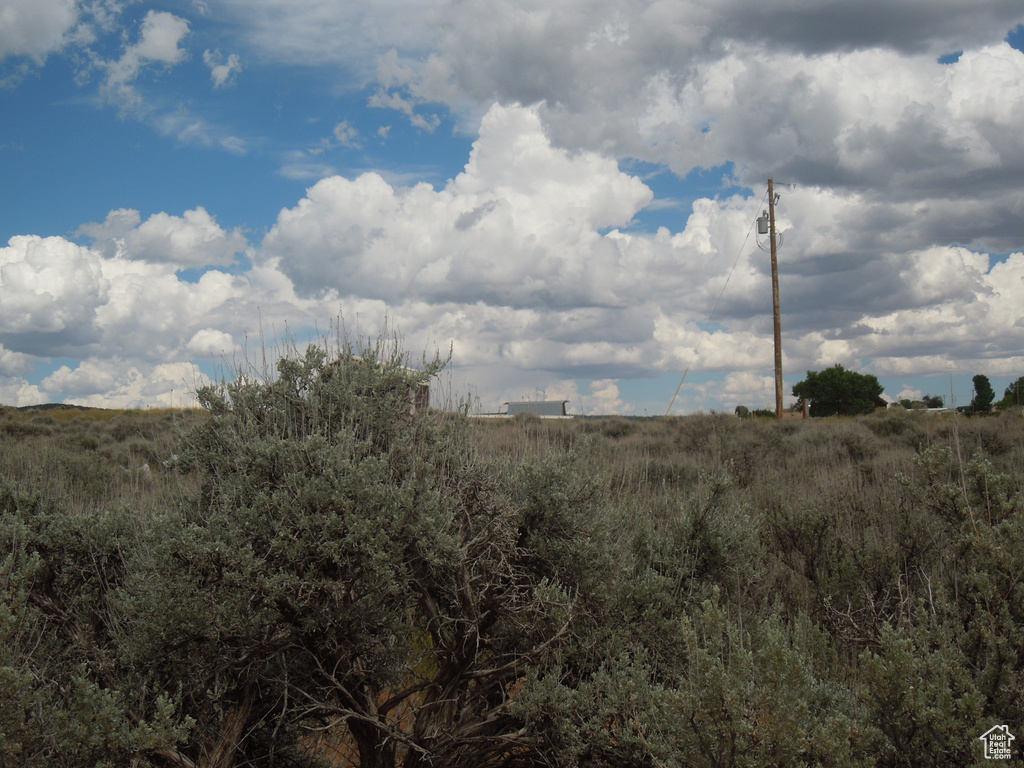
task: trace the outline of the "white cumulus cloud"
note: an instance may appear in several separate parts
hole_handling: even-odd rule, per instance
[[[0,344],[0,377],[6,377],[19,375],[30,371],[34,366],[34,360],[30,355],[9,351]]]
[[[211,78],[215,89],[226,87],[232,83],[235,75],[242,70],[239,54],[232,53],[225,59],[219,50],[212,50],[206,49],[203,55],[204,63],[210,68]]]
[[[138,41],[128,46],[118,60],[104,63],[106,75],[102,90],[105,99],[126,109],[138,109],[142,104],[142,99],[133,84],[142,69],[148,64],[156,64],[171,67],[183,61],[187,56],[187,51],[179,46],[190,31],[190,23],[184,19],[167,12],[149,10],[143,20]]]
[[[104,276],[99,255],[61,238],[41,238],[37,236],[18,236],[10,239],[8,246],[0,249],[0,333],[9,338],[20,338],[24,346],[44,353],[54,343],[86,343],[93,340],[92,329],[97,311],[106,299],[110,288],[109,280]]]
[[[196,332],[188,342],[187,347],[192,354],[202,356],[224,356],[229,355],[236,349],[237,345],[232,336],[221,330],[210,328],[203,328]]]
[[[5,0],[0,6],[0,60],[12,56],[28,56],[38,60],[62,47],[79,20],[79,10],[77,0]]]
[[[85,406],[111,408],[190,407],[195,405],[194,392],[211,381],[190,362],[163,363],[154,365],[139,364],[116,358],[85,359],[74,369],[64,365],[44,380],[40,385],[44,391],[61,393],[63,402]]]
[[[535,109],[495,107],[489,112],[465,170],[438,192],[426,184],[397,189],[373,172],[351,180],[336,176],[319,181],[296,207],[283,211],[262,245],[261,259],[275,259],[300,290],[312,294],[329,289],[391,301],[418,297],[430,301],[479,300],[494,304],[525,305],[549,302],[567,304],[617,301],[605,273],[619,257],[617,247],[597,234],[600,228],[625,224],[652,196],[642,181],[621,172],[613,161],[593,153],[571,154],[550,146]]]
[[[170,264],[180,268],[232,265],[237,254],[247,249],[248,240],[240,230],[224,231],[203,206],[185,212],[181,217],[161,212],[154,214],[142,223],[140,213],[132,209],[118,209],[110,212],[104,222],[87,224],[80,227],[78,233],[94,239],[97,247],[106,254],[158,264]]]

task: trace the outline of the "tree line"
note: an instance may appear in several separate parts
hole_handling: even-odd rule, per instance
[[[875,376],[851,371],[838,364],[821,371],[808,371],[806,379],[793,386],[792,396],[811,402],[809,410],[812,417],[831,416],[850,416],[869,413],[879,407],[886,407],[887,403],[882,398],[883,388]],[[995,403],[995,392],[988,377],[979,373],[972,378],[973,391],[970,405],[960,409],[966,412],[980,414],[1024,404],[1024,375],[1007,387],[1001,400]],[[941,408],[945,405],[942,396],[926,395],[920,401],[900,400],[903,407]]]

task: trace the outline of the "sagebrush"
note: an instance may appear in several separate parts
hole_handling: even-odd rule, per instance
[[[410,411],[407,391],[419,378],[403,356],[379,345],[355,352],[314,347],[282,360],[274,377],[246,376],[200,392],[203,412],[38,414],[8,410],[0,415],[0,538],[0,761],[3,765],[216,766],[934,766],[986,764],[977,737],[996,724],[1024,724],[1024,418],[1007,413],[985,418],[905,412],[784,423],[716,414],[662,419],[473,420],[463,411]]]

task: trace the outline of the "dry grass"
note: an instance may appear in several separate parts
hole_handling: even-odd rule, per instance
[[[856,418],[779,422],[721,414],[645,419],[614,417],[548,421],[524,415],[510,420],[473,420],[471,434],[479,454],[498,466],[555,456],[573,455],[576,470],[597,484],[621,518],[660,517],[700,500],[711,478],[727,478],[737,503],[759,513],[784,505],[788,508],[839,507],[857,514],[891,504],[896,478],[915,475],[914,455],[929,448],[949,447],[965,464],[972,455],[982,455],[1012,477],[1024,479],[1024,416],[1006,413],[982,419],[897,411]],[[6,407],[0,411],[0,469],[3,479],[21,489],[67,500],[71,507],[125,505],[144,510],[172,501],[186,479],[171,470],[179,437],[206,413],[194,409],[20,411]]]
[[[173,459],[180,435],[205,414],[201,411],[163,409],[145,410],[71,409],[23,410],[5,408],[0,411],[0,477],[19,491],[58,500],[74,513],[87,509],[129,508],[141,513],[161,509],[173,503],[190,480],[173,471]]]
[[[877,609],[876,619],[892,608],[892,584],[906,578],[900,574],[921,571],[938,546],[932,513],[919,497],[926,480],[916,458],[929,449],[948,449],[961,470],[943,479],[956,485],[970,482],[961,474],[972,459],[982,458],[1014,485],[1010,493],[1024,494],[1024,416],[1007,413],[977,418],[896,411],[861,417],[782,421],[737,418],[726,414],[650,419],[602,418],[559,421],[538,419],[486,420],[475,422],[472,431],[479,453],[500,464],[574,452],[575,470],[595,484],[607,503],[600,505],[608,534],[624,544],[622,558],[627,562],[629,545],[642,531],[650,539],[674,540],[709,508],[711,522],[732,559],[745,567],[733,567],[721,586],[741,595],[737,610],[761,611],[774,602],[790,617],[803,613],[818,621],[841,621],[828,602],[838,593],[864,611]],[[753,583],[745,581],[749,572],[758,574]]]

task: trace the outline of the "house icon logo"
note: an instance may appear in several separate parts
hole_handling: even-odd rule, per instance
[[[1010,732],[1008,726],[1004,725],[998,725],[991,728],[978,738],[984,742],[984,757],[987,759],[1010,759],[1012,755],[1011,743],[1015,738]]]

